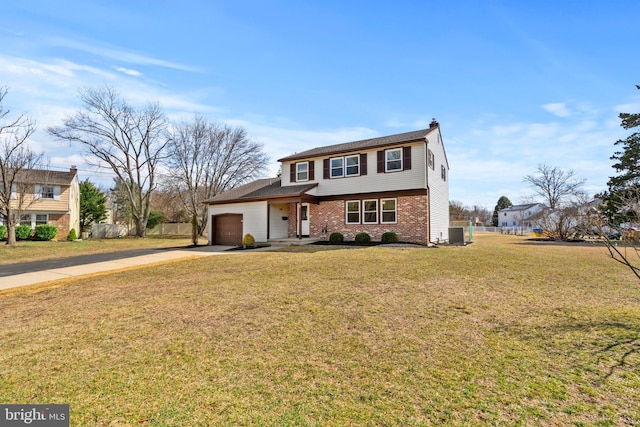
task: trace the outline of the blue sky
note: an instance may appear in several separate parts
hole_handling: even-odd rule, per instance
[[[102,185],[110,185],[110,175],[90,169],[78,148],[53,141],[44,131],[79,108],[78,91],[81,87],[112,85],[134,106],[157,100],[172,120],[187,120],[197,113],[212,121],[245,127],[251,138],[263,143],[272,161],[269,172],[275,175],[278,158],[313,147],[422,129],[435,117],[440,123],[450,167],[450,199],[491,209],[502,194],[516,204],[532,193],[521,180],[541,163],[574,170],[587,181],[585,188],[592,194],[606,189],[615,141],[630,134],[619,126],[619,112],[640,112],[640,48],[639,1],[463,1],[451,2],[411,1],[174,1],[24,1],[6,0],[0,3],[0,85],[10,88],[4,104],[15,112],[26,112],[36,120],[40,130],[32,139],[32,148],[44,152],[52,167],[64,169],[73,164],[79,165],[81,179],[87,178]]]

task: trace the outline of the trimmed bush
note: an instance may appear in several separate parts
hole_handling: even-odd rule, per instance
[[[0,225],[0,240],[4,240],[6,237],[7,227],[3,225]]]
[[[344,237],[342,233],[338,232],[332,232],[329,238],[329,242],[335,244],[344,242]]]
[[[370,235],[369,234],[365,232],[361,232],[361,233],[356,234],[355,238],[355,242],[360,243],[370,243],[371,241]]]
[[[248,247],[255,247],[256,245],[255,238],[249,233],[248,233],[243,237],[242,242],[243,247],[247,248]]]
[[[391,243],[396,243],[398,242],[398,238],[396,233],[392,232],[384,232],[381,238],[381,242],[386,244]]]
[[[56,226],[50,225],[38,225],[35,227],[35,231],[34,235],[37,240],[46,241],[52,240],[57,235],[58,229]]]
[[[73,228],[72,228],[69,233],[67,237],[68,242],[69,241],[73,241],[77,240],[77,234],[75,229]]]
[[[15,228],[15,234],[16,240],[28,240],[31,234],[31,227],[28,225],[17,225]]]

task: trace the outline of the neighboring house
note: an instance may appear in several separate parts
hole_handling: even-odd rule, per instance
[[[498,211],[498,226],[505,227],[533,227],[533,218],[538,214],[544,210],[545,206],[540,203],[532,203],[534,204],[515,205]]]
[[[46,170],[38,170],[34,169],[22,172],[18,177],[20,181],[18,188],[28,188],[23,205],[24,210],[20,219],[20,225],[29,225],[33,228],[42,224],[55,225],[58,229],[56,239],[61,240],[65,239],[72,227],[79,233],[80,192],[76,167],[72,166],[69,172],[65,172]],[[17,188],[13,189],[12,199],[17,199]],[[3,217],[0,222],[5,224]]]
[[[400,241],[424,244],[448,240],[449,214],[449,167],[438,123],[434,119],[428,129],[311,149],[280,159],[282,178],[261,179],[223,193],[205,202],[209,205],[209,244],[239,245],[244,234],[251,233],[258,242],[280,239],[306,236],[326,240],[332,232],[341,232],[347,240],[353,240],[357,233],[366,232],[377,242],[385,231],[395,232]]]

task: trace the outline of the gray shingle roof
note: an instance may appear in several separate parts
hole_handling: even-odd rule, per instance
[[[438,128],[435,126],[431,128],[376,138],[332,145],[319,147],[308,150],[285,157],[277,160],[281,162],[313,157],[330,155],[334,154],[361,150],[401,143],[423,140],[433,131]]]
[[[76,175],[76,173],[68,171],[66,172],[46,170],[36,169],[31,169],[29,170],[23,170],[19,171],[16,178],[18,182],[34,184],[45,184],[66,185],[70,185]]]
[[[219,194],[214,197],[203,202],[207,204],[227,203],[233,201],[243,201],[281,197],[294,196],[298,196],[317,186],[317,183],[305,184],[281,187],[281,178],[267,178],[257,180],[252,182]]]

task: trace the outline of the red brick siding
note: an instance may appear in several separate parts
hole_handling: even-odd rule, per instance
[[[69,234],[70,228],[70,214],[48,214],[48,224],[58,227],[58,231],[55,240],[65,240]]]
[[[418,196],[407,196],[397,197],[397,224],[345,224],[345,204],[347,199],[335,201],[324,201],[318,205],[310,204],[309,214],[310,220],[310,236],[327,240],[330,234],[337,231],[343,234],[346,240],[353,240],[358,232],[367,232],[371,237],[372,241],[380,241],[383,233],[389,231],[396,233],[400,241],[424,244],[429,244],[428,231],[428,198],[425,194]],[[291,203],[289,207],[289,236],[293,238],[296,234],[296,204]],[[380,211],[380,201],[377,207]],[[323,233],[325,226],[327,231]]]

